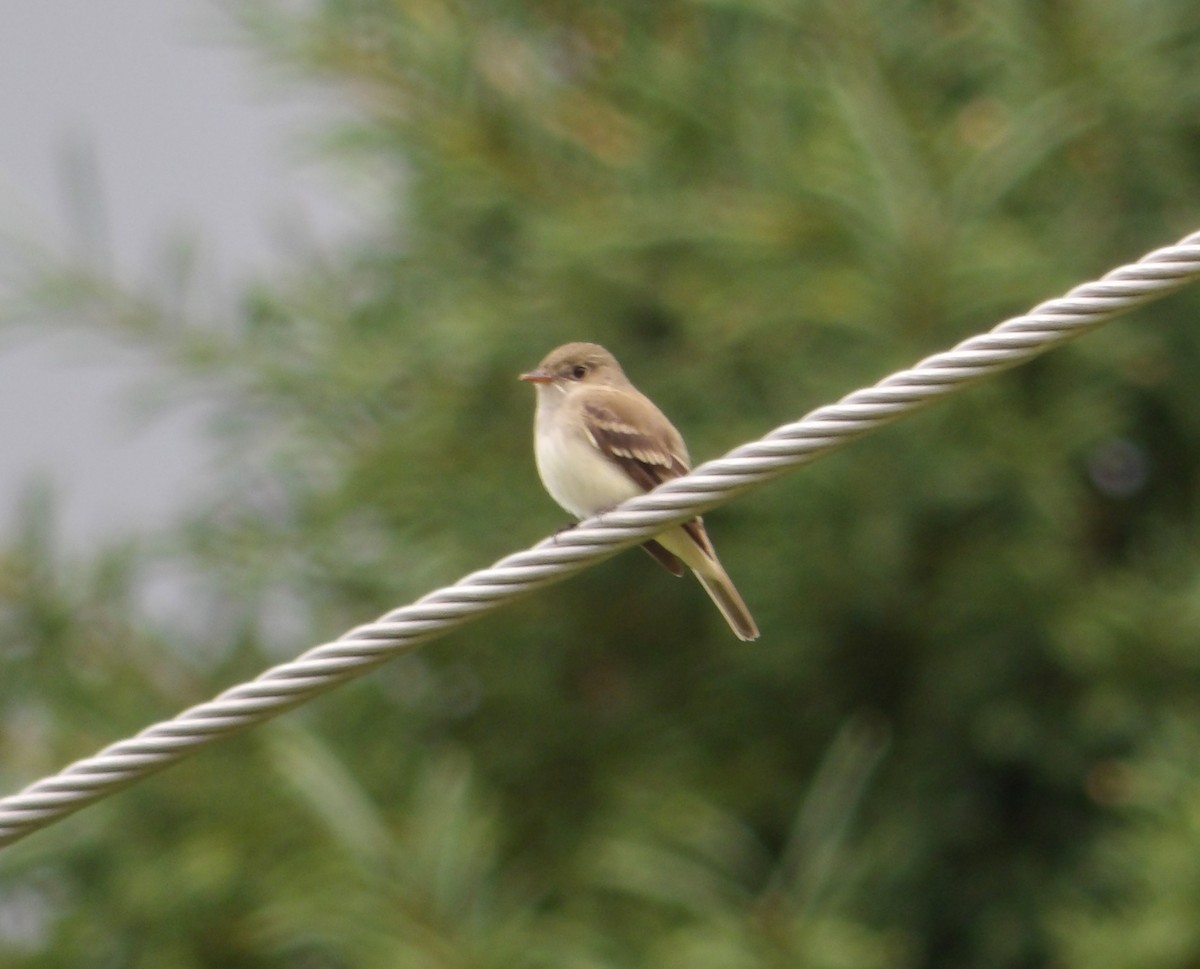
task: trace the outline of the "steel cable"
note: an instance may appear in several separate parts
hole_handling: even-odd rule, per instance
[[[1032,309],[954,347],[819,409],[646,494],[480,571],[311,650],[217,696],[34,783],[0,801],[0,847],[9,844],[232,733],[256,725],[339,684],[370,671],[401,652],[460,627],[521,596],[567,577],[678,522],[710,509],[973,382],[1020,364],[1092,329],[1116,315],[1177,290],[1200,276],[1200,231]]]

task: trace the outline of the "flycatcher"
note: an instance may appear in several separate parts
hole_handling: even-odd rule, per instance
[[[684,439],[657,406],[633,386],[614,357],[600,345],[571,342],[552,351],[535,370],[519,376],[536,386],[535,448],[537,468],[545,488],[558,504],[581,520],[610,509],[625,500],[649,491],[663,482],[686,474],[691,468]],[[746,641],[757,639],[760,633],[748,609],[718,559],[699,516],[664,532],[644,544],[647,551],[674,575],[682,576],[685,565],[691,569],[739,639]]]

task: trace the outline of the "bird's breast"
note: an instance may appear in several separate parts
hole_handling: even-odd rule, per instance
[[[536,461],[540,477],[546,489],[558,504],[575,516],[582,519],[611,508],[629,498],[645,492],[623,470],[600,452],[589,440],[581,424],[564,422],[549,414],[544,416],[539,408],[535,439]]]

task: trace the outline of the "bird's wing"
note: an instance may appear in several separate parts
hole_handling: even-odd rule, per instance
[[[688,473],[690,464],[686,446],[678,432],[655,406],[639,409],[635,424],[625,396],[605,393],[590,395],[581,407],[586,432],[591,442],[603,455],[616,464],[647,492],[660,484]],[[651,555],[676,576],[681,575],[684,567],[677,557],[653,540],[644,546]],[[682,527],[708,557],[715,557],[699,517],[684,523]]]
[[[654,540],[649,540],[640,546],[667,570],[677,577],[683,576],[685,567],[681,559],[676,555],[668,550],[658,542]]]
[[[590,442],[606,457],[621,468],[634,482],[647,491],[666,481],[686,474],[690,469],[686,448],[679,434],[654,406],[638,410],[636,423],[622,394],[591,394],[581,405],[584,426]]]

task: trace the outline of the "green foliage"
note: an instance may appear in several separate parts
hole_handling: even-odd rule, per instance
[[[1199,410],[1190,378],[1200,364],[1196,293],[1189,291],[711,514],[710,531],[765,633],[754,648],[739,647],[700,591],[630,552],[8,850],[0,859],[0,958],[9,966],[564,967],[1186,966],[1197,962],[1194,749],[1197,676]],[[238,318],[218,326],[178,318],[189,298],[186,272],[161,304],[78,270],[41,269],[13,316],[102,328],[171,362],[179,386],[219,401],[224,488],[162,551],[129,547],[80,565],[57,562],[39,510],[25,539],[0,562],[0,775],[10,789],[563,525],[536,481],[530,450],[531,397],[513,378],[567,338],[606,343],[706,458],[1195,228],[1200,180],[1200,8],[1184,0],[958,3],[928,0],[482,3],[439,0],[241,4],[235,12],[274,65],[330,84],[355,113],[324,142],[329,157],[376,192],[377,211],[356,242],[247,289]],[[142,582],[170,568],[186,574],[203,619],[157,629],[141,605]]]

